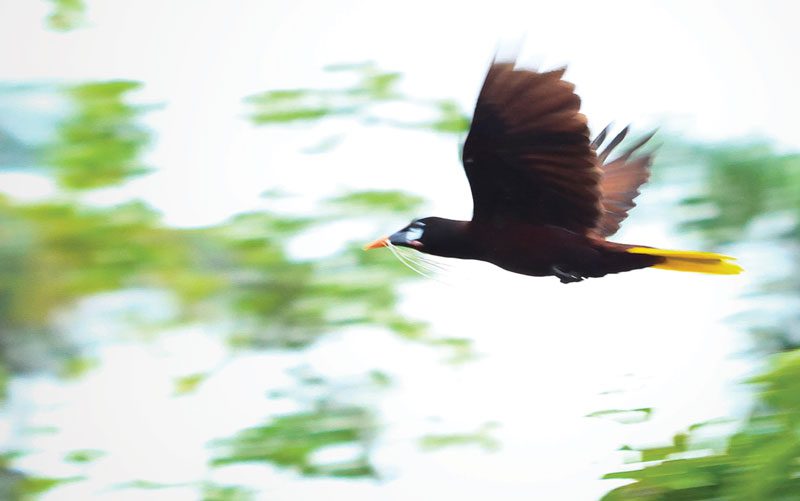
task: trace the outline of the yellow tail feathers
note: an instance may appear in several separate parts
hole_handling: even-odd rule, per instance
[[[736,259],[732,257],[708,252],[667,250],[642,247],[633,247],[625,251],[629,253],[664,257],[666,259],[662,262],[651,267],[655,268],[679,271],[729,275],[742,273],[743,268],[731,261]]]

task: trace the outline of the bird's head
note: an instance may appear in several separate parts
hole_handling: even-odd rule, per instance
[[[425,218],[423,219],[416,219],[403,228],[389,236],[380,238],[366,245],[363,249],[367,250],[374,249],[391,245],[413,248],[419,250],[423,250],[429,223],[431,218]]]
[[[411,248],[425,253],[448,256],[456,255],[449,251],[450,247],[457,246],[463,241],[467,222],[457,221],[436,217],[427,217],[420,219],[416,219],[403,228],[389,236],[380,238],[366,245],[365,250],[374,249],[391,245]]]

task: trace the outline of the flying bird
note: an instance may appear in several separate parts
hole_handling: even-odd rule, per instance
[[[611,155],[628,133],[627,127],[606,144],[607,127],[591,141],[586,117],[580,111],[580,99],[574,92],[575,86],[562,78],[566,68],[543,72],[517,68],[514,60],[502,62],[495,60],[489,70],[479,95],[467,138],[463,147],[462,162],[472,192],[473,216],[469,222],[435,217],[417,219],[395,233],[366,245],[365,249],[400,246],[436,256],[486,261],[509,271],[532,276],[555,276],[565,283],[648,267],[672,270],[717,274],[736,274],[742,271],[732,257],[706,252],[667,250],[608,241],[634,206],[640,187],[648,178],[653,153],[642,153],[641,149],[653,135],[648,135],[612,159]]]

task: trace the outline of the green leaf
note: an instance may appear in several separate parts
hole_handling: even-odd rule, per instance
[[[484,423],[477,431],[469,433],[437,434],[431,434],[423,436],[419,440],[419,444],[422,449],[428,451],[451,447],[474,446],[478,446],[486,451],[492,452],[500,449],[500,444],[498,440],[491,436],[491,432],[498,427],[497,423]]]
[[[80,450],[75,450],[70,452],[64,457],[64,461],[74,463],[91,463],[104,456],[106,454],[103,450],[89,449],[82,449]]]
[[[65,484],[77,482],[85,480],[85,478],[76,476],[63,478],[41,477],[26,476],[17,482],[14,488],[17,498],[23,500],[36,498],[39,495],[54,489]]]
[[[179,396],[182,395],[186,395],[192,393],[207,379],[208,375],[205,373],[197,373],[178,378],[175,382],[174,394]]]
[[[53,10],[47,19],[48,24],[51,29],[58,31],[69,31],[78,27],[83,24],[86,8],[84,0],[49,0],[54,4]]]
[[[257,498],[254,490],[239,486],[210,484],[206,484],[203,489],[202,501],[250,501]]]
[[[646,421],[651,417],[653,410],[652,408],[636,408],[632,409],[617,409],[603,410],[590,413],[585,417],[594,417],[609,418],[615,421],[626,424],[639,423]]]
[[[90,371],[99,366],[99,361],[95,358],[80,356],[74,356],[65,361],[60,372],[60,376],[65,379],[78,379]]]

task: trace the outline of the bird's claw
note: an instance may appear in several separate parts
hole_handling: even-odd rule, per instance
[[[578,275],[568,271],[564,270],[558,266],[553,266],[552,269],[554,275],[560,279],[561,283],[568,283],[579,282],[585,279]]]

